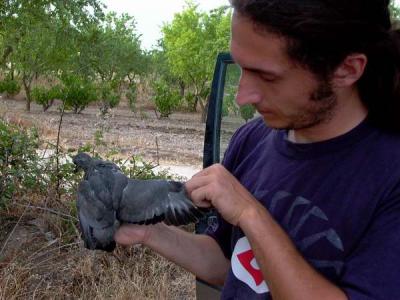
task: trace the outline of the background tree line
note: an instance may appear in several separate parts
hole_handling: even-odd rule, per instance
[[[0,92],[10,96],[18,94],[22,89],[26,96],[26,109],[30,110],[31,101],[37,101],[46,110],[50,107],[55,99],[63,100],[66,109],[79,113],[91,102],[97,101],[103,114],[117,105],[124,96],[134,110],[139,84],[147,83],[150,87],[151,97],[161,117],[166,117],[174,111],[180,109],[194,111],[206,109],[216,54],[229,48],[231,10],[226,6],[207,12],[200,11],[194,2],[188,1],[184,9],[169,23],[164,24],[162,28],[162,37],[155,49],[147,51],[141,47],[141,35],[137,30],[134,16],[106,12],[104,5],[98,0],[73,0],[69,1],[47,0],[5,0],[0,5]]]
[[[182,12],[176,14],[171,22],[162,25],[162,37],[155,49],[147,51],[141,47],[141,34],[137,31],[135,17],[126,14],[118,15],[113,12],[106,13],[105,7],[100,0],[73,0],[69,1],[49,0],[3,0],[0,4],[0,92],[10,96],[18,94],[22,88],[26,96],[26,108],[29,112],[31,102],[36,100],[46,111],[56,98],[63,101],[66,109],[78,113],[85,109],[91,102],[98,101],[101,113],[106,113],[109,109],[118,105],[124,96],[135,111],[139,84],[147,84],[150,88],[150,97],[161,117],[168,117],[174,110],[182,110],[206,112],[216,54],[222,51],[228,51],[229,47],[231,10],[228,6],[205,12],[200,11],[195,3],[188,0]],[[399,8],[391,1],[393,19],[398,19],[400,14]],[[223,113],[233,112],[239,114],[238,109],[231,109],[233,103],[228,103]],[[236,72],[231,82],[236,82],[241,73]],[[231,92],[230,102],[234,102],[234,91]]]

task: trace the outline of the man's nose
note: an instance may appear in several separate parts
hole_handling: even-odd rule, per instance
[[[248,104],[256,104],[260,102],[262,98],[260,91],[257,87],[254,80],[249,75],[242,73],[241,77],[240,78],[237,92],[236,97],[236,103],[240,106]]]

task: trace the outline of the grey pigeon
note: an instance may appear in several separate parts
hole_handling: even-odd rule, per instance
[[[84,153],[80,153],[72,159],[78,170],[83,168],[85,175],[78,187],[77,198],[77,206],[79,221],[86,248],[111,251],[115,248],[114,233],[121,223],[146,224],[153,224],[164,221],[167,225],[185,225],[192,222],[197,222],[203,215],[202,210],[197,208],[187,196],[183,183],[174,181],[160,180],[139,180],[131,179],[124,175],[118,166],[112,162],[95,159]]]

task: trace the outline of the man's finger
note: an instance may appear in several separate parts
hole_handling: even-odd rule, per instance
[[[212,179],[207,176],[197,176],[199,177],[194,177],[185,183],[185,187],[187,192],[188,192],[189,196],[191,195],[193,191],[201,187],[208,185],[211,181]]]
[[[193,202],[196,206],[204,208],[208,208],[212,206],[212,204],[208,196],[208,188],[207,186],[203,186],[194,190],[191,194],[191,198]]]

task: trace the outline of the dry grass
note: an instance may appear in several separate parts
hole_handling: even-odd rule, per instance
[[[0,211],[0,300],[19,299],[195,299],[195,278],[189,273],[150,250],[141,246],[135,246],[128,248],[117,248],[112,254],[99,251],[90,251],[84,248],[78,232],[76,218],[70,215],[74,200],[65,196],[59,200],[55,200],[50,187],[46,195],[33,194],[25,195],[16,195],[6,210]],[[0,106],[0,117],[9,122],[27,128],[35,126],[39,129],[39,135],[49,141],[54,142],[57,135],[58,114],[54,113],[35,113],[29,114],[12,106]],[[67,148],[87,142],[93,142],[93,133],[99,127],[91,114],[80,116],[67,116],[61,137],[63,146]],[[105,134],[106,143],[120,147],[129,145],[134,148],[150,150],[155,147],[144,137],[115,134],[115,130],[133,126],[123,119]],[[91,124],[86,133],[79,129],[86,123]],[[189,159],[194,155],[188,154]]]
[[[2,269],[0,273],[0,299],[25,299],[30,298],[35,299],[98,299],[194,299],[194,278],[169,262],[146,249],[139,246],[128,250],[118,250],[112,255],[79,248],[74,244],[56,247],[47,247],[43,245],[42,250],[32,253],[21,253],[12,260],[6,263],[2,263]]]
[[[107,253],[100,251],[92,251],[85,249],[76,229],[76,221],[65,214],[56,214],[46,210],[35,209],[40,203],[28,206],[19,204],[11,207],[0,216],[0,228],[2,228],[0,236],[0,299],[4,300],[15,299],[195,299],[195,281],[192,275],[148,249],[139,245],[127,248],[118,248],[112,253]]]

